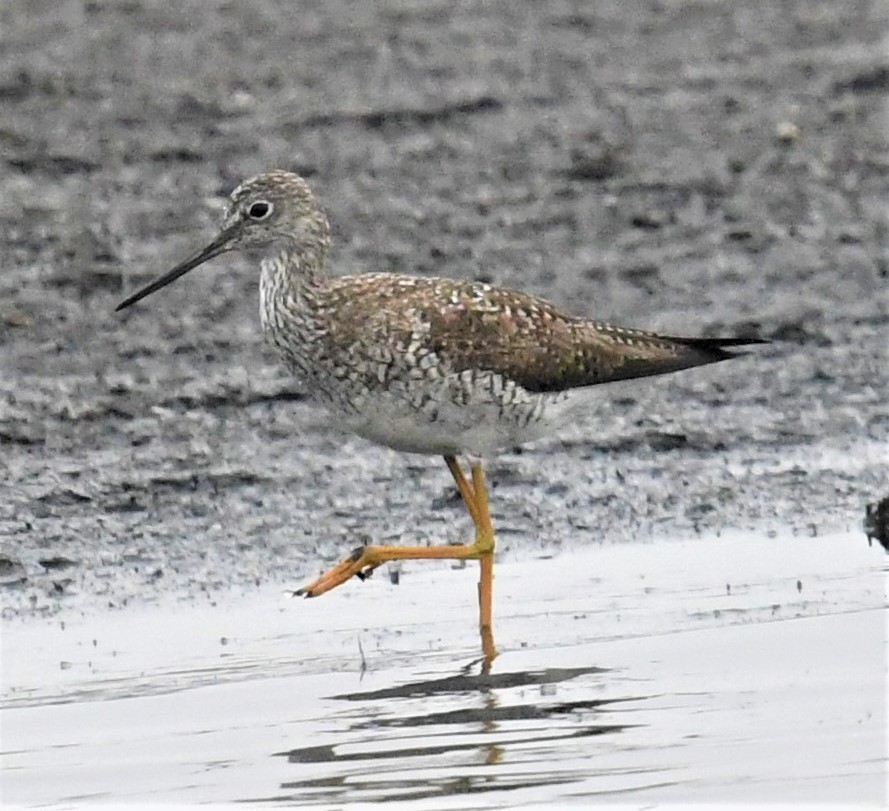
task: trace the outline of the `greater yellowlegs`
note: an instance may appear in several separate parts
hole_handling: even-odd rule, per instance
[[[472,544],[432,546],[364,546],[296,593],[314,598],[356,576],[362,579],[384,562],[403,559],[476,559],[480,561],[479,618],[486,661],[495,656],[491,629],[494,537],[481,458],[559,430],[589,401],[584,395],[590,387],[614,381],[666,373],[736,357],[729,348],[758,342],[742,338],[715,339],[671,337],[575,317],[536,297],[479,282],[378,273],[328,279],[325,271],[331,241],[328,222],[303,178],[285,171],[271,171],[245,181],[233,191],[220,231],[205,248],[124,300],[116,309],[127,307],[217,255],[240,248],[260,251],[260,310],[263,334],[298,380],[308,399],[326,409],[336,424],[369,440],[402,451],[443,456],[476,529]],[[456,457],[469,456],[470,477],[465,475]]]

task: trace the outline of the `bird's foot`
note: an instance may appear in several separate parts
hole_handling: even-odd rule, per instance
[[[362,546],[355,549],[348,557],[306,586],[293,592],[293,596],[316,597],[338,586],[354,576],[363,581],[369,578],[373,572],[383,561],[371,561],[366,559],[368,550],[373,550],[375,547]]]
[[[488,553],[487,547],[477,542],[473,544],[448,546],[366,546],[356,548],[351,555],[306,586],[294,592],[293,596],[316,597],[340,585],[353,576],[365,581],[377,567],[389,561],[409,559],[478,559],[480,555]]]

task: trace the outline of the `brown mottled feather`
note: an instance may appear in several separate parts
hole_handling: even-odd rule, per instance
[[[331,280],[326,291],[326,332],[331,346],[387,346],[396,359],[415,341],[417,354],[434,353],[448,370],[458,373],[468,369],[496,372],[533,393],[556,392],[619,380],[668,373],[737,356],[725,348],[758,342],[744,339],[699,339],[672,337],[585,320],[565,313],[543,300],[524,293],[477,283],[438,278],[418,278],[379,273]],[[410,307],[404,306],[406,292],[410,291]]]

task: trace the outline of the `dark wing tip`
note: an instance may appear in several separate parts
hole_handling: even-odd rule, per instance
[[[663,336],[666,340],[695,351],[707,358],[709,363],[743,356],[750,353],[743,351],[734,351],[739,347],[768,344],[772,341],[759,337],[715,338],[695,338]]]

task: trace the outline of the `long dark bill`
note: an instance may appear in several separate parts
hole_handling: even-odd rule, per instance
[[[165,274],[159,277],[125,299],[115,308],[115,312],[122,310],[174,281],[189,271],[224,252],[230,249],[233,235],[231,229],[224,229],[217,238],[192,257],[182,262]]]

